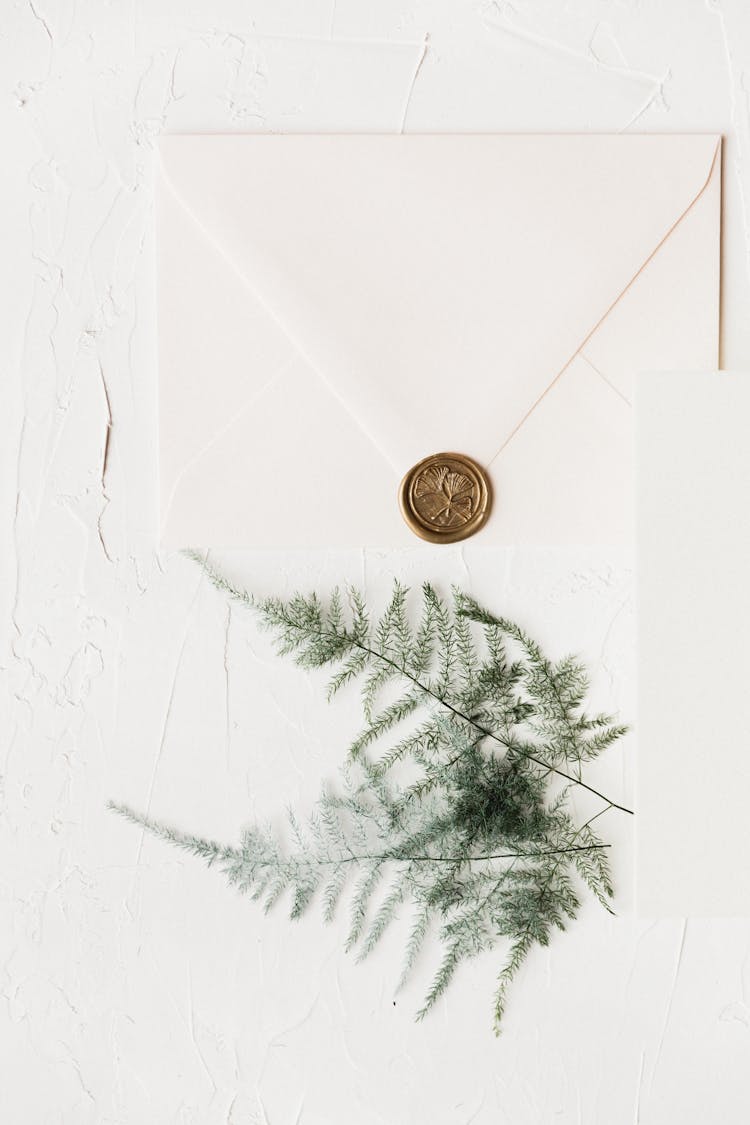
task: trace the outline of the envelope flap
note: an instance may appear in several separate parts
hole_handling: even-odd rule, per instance
[[[597,136],[422,135],[416,136],[261,136],[167,136],[159,143],[164,174],[180,200],[399,472],[436,448],[457,448],[487,462],[700,195],[713,169],[719,138],[705,135]]]

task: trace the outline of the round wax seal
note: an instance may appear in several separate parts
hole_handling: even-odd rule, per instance
[[[399,500],[402,513],[409,527],[421,538],[436,543],[452,543],[471,536],[483,526],[489,513],[491,504],[491,488],[487,473],[474,461],[465,455],[451,452],[434,454],[422,460],[407,472],[400,485]]]

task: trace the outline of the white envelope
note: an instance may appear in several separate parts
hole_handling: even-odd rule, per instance
[[[402,521],[397,501],[398,482],[412,465],[429,454],[452,450],[469,455],[489,470],[495,496],[492,514],[476,543],[629,543],[632,525],[631,380],[637,370],[711,368],[718,365],[720,198],[720,140],[717,136],[341,135],[166,136],[160,143],[157,214],[160,393],[161,531],[164,545],[212,547],[409,545],[419,542]]]
[[[639,914],[650,917],[750,915],[750,829],[748,823],[750,700],[750,442],[750,375],[737,373],[645,374],[639,381],[637,400],[638,661],[637,902]]]

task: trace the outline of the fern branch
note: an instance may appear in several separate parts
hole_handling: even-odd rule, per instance
[[[509,953],[498,979],[495,1001],[496,1029],[504,1011],[508,989],[534,944],[544,944],[579,911],[578,888],[587,888],[607,910],[613,893],[607,858],[609,846],[598,838],[591,824],[611,808],[631,812],[582,780],[582,764],[596,758],[626,733],[610,716],[585,714],[586,676],[579,662],[568,657],[553,665],[524,631],[455,590],[450,605],[425,583],[418,624],[411,626],[407,590],[397,583],[384,613],[372,621],[362,595],[350,589],[347,604],[336,591],[326,606],[315,596],[255,600],[194,553],[213,585],[231,599],[253,608],[276,634],[280,653],[291,655],[302,668],[331,668],[330,697],[349,683],[359,683],[365,727],[349,746],[339,793],[324,791],[308,821],[300,822],[289,812],[290,846],[268,829],[252,825],[234,847],[185,833],[122,805],[111,805],[121,816],[166,842],[221,868],[230,882],[268,910],[286,893],[291,919],[299,918],[318,896],[327,922],[351,882],[347,949],[356,947],[360,959],[370,954],[400,910],[410,903],[414,911],[399,988],[413,970],[433,927],[444,952],[417,1018],[422,1018],[444,993],[460,963],[509,940]],[[577,829],[567,809],[569,793],[577,787],[594,794],[605,806]],[[386,736],[416,719],[416,724],[379,755],[375,753]],[[418,770],[416,780],[400,781],[403,766]],[[566,783],[554,793],[547,792],[553,775]],[[378,887],[383,887],[380,905],[372,907]]]
[[[454,706],[448,701],[383,653],[358,641],[350,633],[320,629],[313,632],[321,639],[349,643],[362,653],[387,665],[412,683],[419,691],[439,704],[455,717],[473,728],[478,734],[495,742],[565,780],[573,783],[605,802],[606,806],[633,815],[633,810],[613,800],[581,779],[568,773],[529,751],[503,738]],[[386,715],[384,720],[368,728],[354,745],[356,753],[371,743],[374,739],[391,725],[391,715]],[[410,699],[408,709],[413,710],[417,703]],[[309,632],[299,629],[308,637]],[[291,623],[290,627],[301,628]],[[394,704],[393,712],[399,708]],[[622,728],[623,734],[628,728]]]

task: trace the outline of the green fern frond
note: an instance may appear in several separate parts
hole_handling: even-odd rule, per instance
[[[314,595],[254,600],[198,557],[213,585],[230,598],[255,609],[263,626],[274,633],[279,651],[306,669],[329,669],[329,695],[358,682],[365,725],[348,749],[338,790],[324,790],[310,819],[300,824],[290,812],[288,846],[268,829],[249,827],[235,848],[173,830],[122,805],[114,809],[152,834],[221,868],[231,883],[269,908],[282,896],[289,897],[291,918],[299,918],[318,897],[325,921],[332,921],[341,898],[351,884],[347,949],[356,949],[359,960],[371,954],[400,911],[410,905],[413,917],[399,988],[414,969],[429,932],[435,930],[444,952],[418,1017],[422,1018],[444,993],[461,963],[499,945],[507,950],[494,1001],[495,1025],[499,1029],[510,985],[530,951],[576,916],[583,886],[608,910],[613,892],[605,845],[591,823],[611,807],[630,811],[587,784],[582,767],[620,739],[627,729],[606,715],[588,715],[583,709],[588,684],[584,667],[573,657],[551,663],[521,627],[488,612],[459,590],[447,602],[425,583],[417,614],[406,589],[397,582],[385,611],[373,621],[359,592],[334,593],[326,604]],[[577,828],[569,810],[569,795],[579,788],[601,801],[600,812]]]

